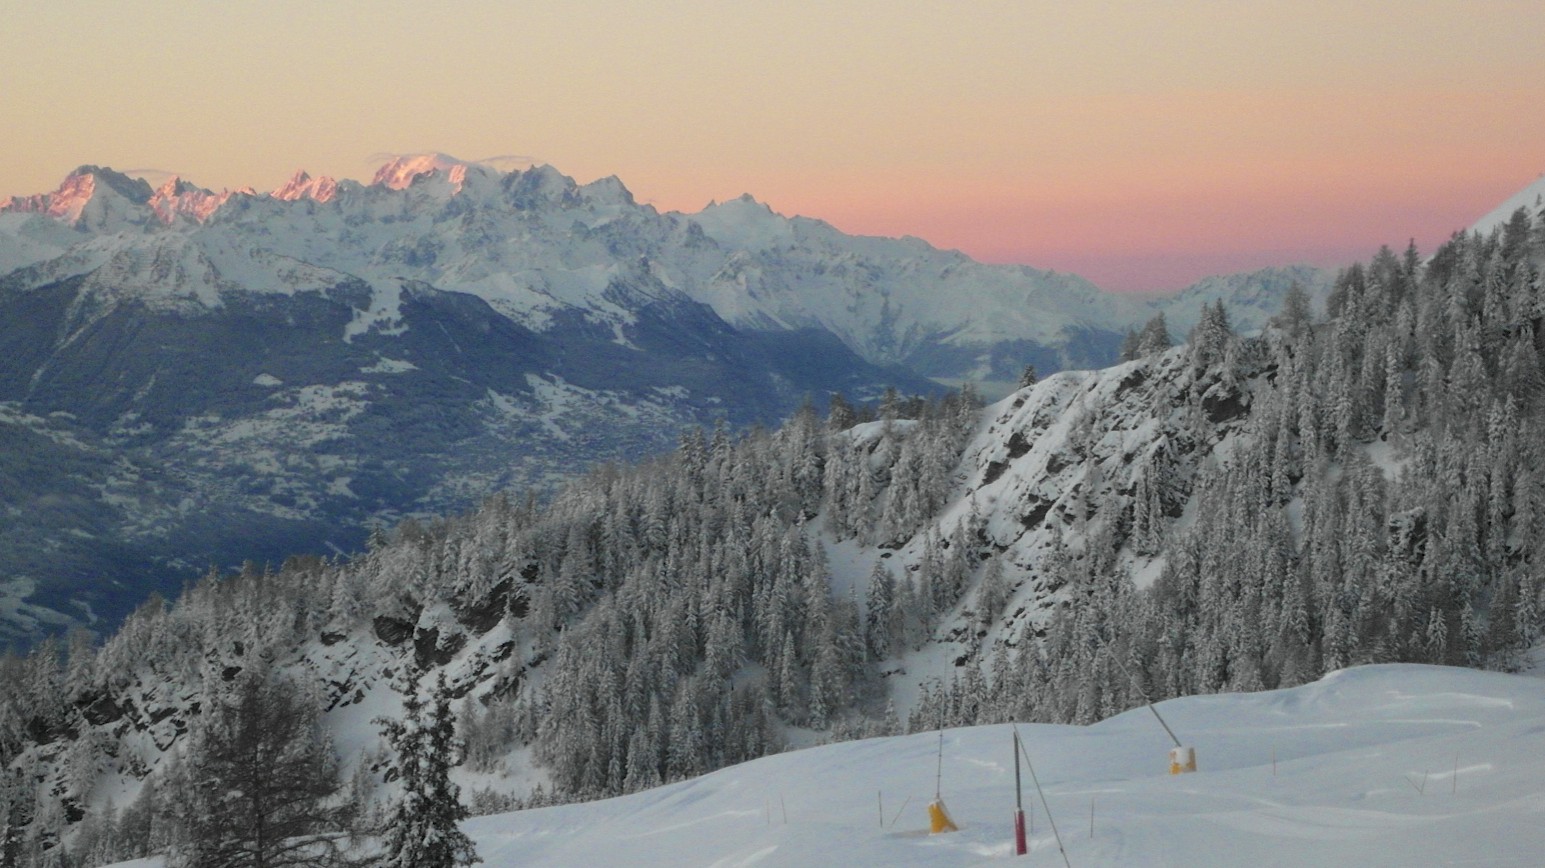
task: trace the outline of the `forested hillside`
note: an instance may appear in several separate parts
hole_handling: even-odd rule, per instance
[[[974,667],[928,696],[913,714],[913,727],[1013,719],[1088,723],[1150,698],[1296,685],[1349,665],[1401,661],[1509,669],[1540,636],[1545,528],[1542,524],[1542,321],[1540,272],[1545,226],[1522,211],[1489,236],[1457,237],[1425,262],[1413,248],[1400,257],[1387,251],[1341,275],[1321,324],[1295,302],[1262,338],[1243,341],[1202,324],[1185,351],[1194,369],[1226,380],[1249,376],[1255,383],[1247,422],[1226,453],[1201,475],[1181,521],[1152,537],[1140,492],[1130,514],[1107,510],[1092,531],[1070,536],[1042,572],[1067,595],[1036,641],[999,645],[984,675]],[[1122,552],[1160,550],[1162,565],[1153,584],[1139,593],[1122,567]]]
[[[1545,223],[1523,211],[1489,236],[1458,236],[1430,257],[1386,251],[1342,274],[1322,314],[1301,294],[1258,336],[1235,335],[1223,307],[1209,306],[1186,346],[1167,350],[1162,320],[1128,342],[1129,361],[1107,371],[1057,374],[983,410],[970,391],[934,402],[892,396],[876,408],[806,408],[777,431],[689,433],[674,453],[641,465],[598,469],[543,503],[507,494],[461,517],[398,526],[347,563],[311,558],[199,582],[174,602],[152,601],[99,647],[83,636],[0,662],[3,864],[92,864],[176,845],[179,767],[199,766],[206,712],[256,677],[307,697],[353,778],[336,799],[367,803],[393,795],[369,720],[400,709],[393,681],[427,686],[443,673],[469,750],[460,773],[481,808],[629,792],[818,739],[1012,719],[1090,723],[1150,698],[1305,684],[1329,670],[1372,661],[1416,661],[1507,668],[1540,634],[1545,509],[1539,429],[1545,396],[1540,279]]]

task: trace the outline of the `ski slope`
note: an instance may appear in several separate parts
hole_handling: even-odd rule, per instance
[[[1168,738],[1148,710],[1139,708],[1089,727],[1023,725],[1019,727],[1071,865],[1213,866],[1446,865],[1536,866],[1545,861],[1545,680],[1443,667],[1384,664],[1339,671],[1312,685],[1274,692],[1193,697],[1161,703],[1158,710],[1183,741],[1197,749],[1198,773],[1167,775]],[[989,865],[1010,858],[1014,779],[1010,726],[998,725],[944,731],[941,792],[961,832],[929,836],[925,806],[934,797],[938,733],[861,741],[789,752],[631,796],[596,802],[476,818],[466,824],[487,866],[910,866]],[[1032,811],[1031,852],[1020,865],[1064,865],[1027,770],[1024,778],[1027,811]],[[154,868],[159,859],[126,864]]]

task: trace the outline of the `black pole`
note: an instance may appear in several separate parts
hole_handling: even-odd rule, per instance
[[[1119,656],[1111,654],[1110,659],[1114,661],[1127,677],[1130,682],[1144,700],[1148,707],[1177,748],[1183,745],[1157,711],[1152,701],[1132,676],[1130,672],[1122,662]]]
[[[1022,811],[1022,787],[1021,778],[1019,738],[1016,730],[1013,734],[1014,746],[1015,775],[1016,787],[1016,808]]]
[[[936,777],[936,801],[942,800],[942,752],[944,740],[942,730],[939,731],[938,756],[938,761]]]

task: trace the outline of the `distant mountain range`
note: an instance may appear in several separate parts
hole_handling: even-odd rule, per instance
[[[371,525],[460,509],[503,487],[541,489],[603,461],[635,458],[665,449],[690,425],[775,423],[807,396],[875,399],[886,386],[917,394],[957,381],[1011,382],[1026,363],[1043,371],[1108,365],[1125,333],[1161,311],[1181,337],[1210,300],[1224,299],[1237,329],[1259,328],[1294,283],[1323,298],[1331,276],[1303,266],[1211,279],[1167,299],[1144,299],[1105,292],[1079,277],[1018,266],[986,265],[917,240],[849,236],[818,220],[781,216],[747,196],[691,214],[663,213],[637,202],[616,177],[581,185],[547,166],[506,173],[432,153],[388,162],[369,184],[298,174],[273,193],[205,190],[175,177],[158,187],[103,167],[82,166],[52,192],[0,201],[0,511],[0,642],[73,622],[112,624],[153,590],[171,592],[202,570],[300,553],[356,551]]]
[[[174,177],[158,188],[107,169],[82,166],[53,193],[14,198],[0,208],[0,271],[34,264],[41,269],[33,282],[89,273],[113,262],[105,278],[148,297],[212,303],[222,291],[237,288],[282,296],[335,284],[346,275],[366,282],[374,300],[356,330],[388,323],[399,282],[412,281],[477,296],[510,320],[539,331],[566,313],[602,326],[628,321],[627,304],[608,297],[618,282],[707,304],[723,321],[741,330],[823,329],[873,364],[901,364],[930,377],[1013,380],[1026,358],[1047,370],[1106,365],[1122,333],[1162,311],[1181,334],[1195,323],[1202,302],[1223,298],[1245,330],[1259,327],[1292,282],[1323,296],[1329,276],[1306,267],[1272,269],[1204,281],[1176,296],[1154,299],[1105,292],[1080,277],[1021,266],[986,265],[915,239],[848,236],[820,220],[780,216],[749,196],[708,206],[696,214],[662,213],[640,204],[614,176],[582,186],[548,166],[507,173],[436,154],[402,157],[382,167],[369,185],[299,173],[271,194],[204,190]],[[45,224],[25,215],[51,216]]]

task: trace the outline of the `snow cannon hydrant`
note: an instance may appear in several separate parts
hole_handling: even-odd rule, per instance
[[[942,798],[942,779],[943,735],[942,729],[939,734],[938,761],[936,776],[936,787],[935,800],[928,805],[928,813],[930,820],[930,830],[931,834],[959,831],[958,827],[950,817]]]
[[[1178,746],[1171,749],[1169,753],[1171,775],[1196,772],[1197,771],[1195,751],[1193,747]]]
[[[949,815],[942,799],[937,799],[929,804],[928,811],[930,822],[930,833],[935,834],[959,831],[958,827]]]

